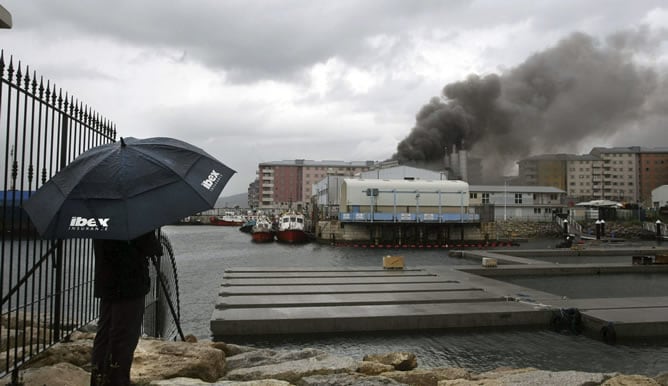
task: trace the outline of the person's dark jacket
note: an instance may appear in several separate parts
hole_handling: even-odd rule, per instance
[[[150,280],[148,266],[148,257],[153,256],[162,256],[162,248],[154,232],[150,232],[130,241],[114,240],[94,240],[95,268],[94,297],[106,299],[125,299],[143,296],[150,290]]]

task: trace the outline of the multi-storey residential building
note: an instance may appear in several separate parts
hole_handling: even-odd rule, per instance
[[[599,198],[602,187],[602,183],[600,173],[602,169],[602,160],[596,156],[590,155],[573,155],[566,158],[567,180],[567,196],[570,197],[589,200]]]
[[[598,157],[602,160],[601,177],[602,187],[600,193],[596,198],[605,199],[623,202],[638,202],[640,198],[639,191],[639,173],[638,162],[641,151],[640,147],[634,146],[632,147],[620,147],[608,148],[596,147],[591,150],[590,154]]]
[[[521,184],[537,186],[551,186],[566,190],[570,198],[580,200],[603,199],[631,203],[642,203],[648,206],[651,202],[651,191],[657,187],[668,183],[668,148],[648,148],[633,146],[631,147],[593,148],[589,154],[581,155],[566,154],[542,155],[533,156],[519,161],[519,179]]]
[[[259,207],[267,209],[285,209],[290,208],[302,210],[308,205],[311,197],[313,186],[328,175],[349,176],[365,171],[374,166],[375,161],[318,161],[298,159],[294,160],[267,162],[259,164],[258,173],[260,200]]]
[[[640,153],[638,158],[639,176],[639,196],[644,203],[652,203],[652,191],[658,187],[668,184],[668,148],[661,148],[649,149],[643,148]]]
[[[259,190],[259,180],[257,177],[249,186],[247,191],[248,197],[248,206],[251,208],[258,208],[259,206],[260,201]]]
[[[567,188],[567,166],[566,161],[574,157],[572,154],[547,154],[534,156],[518,161],[519,169],[519,183],[530,186],[551,186],[565,191]]]

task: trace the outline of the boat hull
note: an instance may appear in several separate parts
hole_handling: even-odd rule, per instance
[[[308,239],[306,233],[302,230],[280,230],[276,232],[276,239],[281,242],[288,243],[293,243],[293,244],[306,242]]]
[[[211,217],[210,219],[210,223],[211,225],[224,226],[240,226],[244,224],[246,222],[242,221],[238,221],[221,219],[222,218]]]
[[[274,239],[274,233],[272,232],[253,232],[252,231],[251,236],[253,242],[261,243],[272,242]]]

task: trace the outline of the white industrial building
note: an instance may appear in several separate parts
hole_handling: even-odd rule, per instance
[[[652,206],[657,209],[668,205],[668,185],[662,185],[652,190],[651,195],[652,202]]]
[[[566,195],[566,191],[554,187],[536,186],[490,185],[471,185],[469,189],[470,193],[470,207],[492,207],[494,211],[493,216],[496,221],[511,220],[542,221],[549,221],[553,219],[553,213],[562,211],[564,207],[564,202]]]

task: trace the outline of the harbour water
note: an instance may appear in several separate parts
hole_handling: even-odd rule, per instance
[[[574,370],[598,372],[619,372],[654,376],[668,371],[668,341],[658,341],[611,345],[582,336],[564,335],[546,329],[523,331],[504,330],[479,332],[417,331],[382,333],[331,334],[226,338],[226,342],[276,349],[297,349],[309,347],[360,359],[366,354],[391,351],[407,351],[415,353],[422,367],[464,367],[474,371],[485,371],[500,367],[533,367],[546,370]],[[183,330],[202,339],[210,339],[209,324],[224,270],[231,267],[327,267],[382,266],[382,256],[389,254],[402,254],[407,267],[474,264],[473,262],[447,256],[447,249],[409,249],[395,250],[368,248],[338,248],[314,243],[303,245],[288,245],[275,243],[261,244],[252,243],[249,235],[241,232],[235,227],[202,226],[163,226],[163,231],[170,238],[176,256],[180,291],[180,304]],[[536,240],[519,247],[544,248],[554,247],[557,240]],[[613,288],[620,288],[628,285],[624,276],[605,282]],[[579,281],[575,284],[587,289],[588,281]],[[570,282],[569,289],[575,293],[574,284]]]

